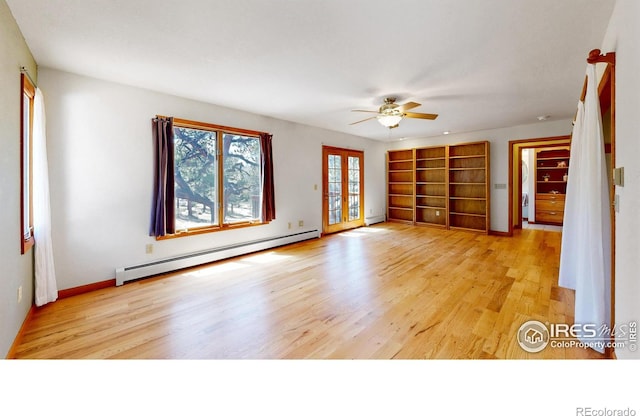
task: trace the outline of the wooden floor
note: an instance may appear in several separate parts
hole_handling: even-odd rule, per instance
[[[534,358],[603,358],[593,350],[550,348],[534,355],[521,350],[515,336],[520,325],[529,319],[555,323],[573,323],[574,292],[556,286],[561,233],[536,230],[521,230],[512,238],[387,223],[359,229],[230,260],[172,275],[152,278],[64,299],[38,309],[28,324],[21,344],[17,348],[17,358],[92,358],[259,359],[274,358],[437,359]]]

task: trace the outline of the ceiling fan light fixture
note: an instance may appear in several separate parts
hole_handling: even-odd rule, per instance
[[[402,115],[380,115],[376,117],[380,124],[386,127],[391,128],[398,125],[398,123],[403,119]]]

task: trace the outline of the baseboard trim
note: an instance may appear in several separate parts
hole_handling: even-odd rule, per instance
[[[98,282],[76,287],[62,290],[58,291],[58,299],[62,299],[86,293],[105,288],[112,287],[116,287],[116,280],[114,279],[107,280]]]
[[[6,359],[15,359],[16,355],[17,347],[21,344],[24,334],[24,332],[35,310],[36,306],[32,305],[27,314],[22,324],[6,357]]]
[[[489,235],[505,237],[511,237],[513,236],[512,233],[508,232],[504,232],[500,231],[489,230]]]

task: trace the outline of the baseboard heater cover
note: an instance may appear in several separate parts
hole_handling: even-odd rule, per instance
[[[120,286],[129,281],[191,267],[250,253],[320,237],[320,230],[311,230],[289,235],[268,238],[239,243],[216,248],[159,260],[143,264],[116,269],[116,286]]]
[[[377,215],[379,216],[375,216],[367,217],[365,219],[365,225],[368,226],[378,223],[385,222],[386,218],[385,219],[385,215]]]

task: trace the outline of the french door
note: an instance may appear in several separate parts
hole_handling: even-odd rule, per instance
[[[358,227],[364,225],[364,155],[362,151],[323,146],[323,233],[327,234]]]

